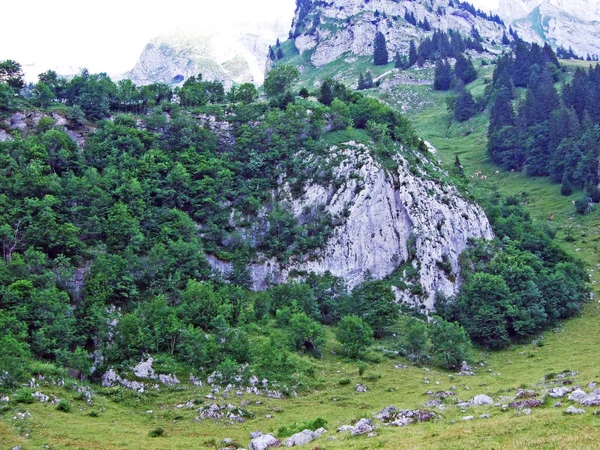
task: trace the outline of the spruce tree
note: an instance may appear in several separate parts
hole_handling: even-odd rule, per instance
[[[362,73],[361,72],[359,76],[357,90],[363,90],[366,88],[365,84],[365,80]]]
[[[278,48],[277,53],[277,59],[279,60],[283,58],[284,56],[283,52],[281,48]]]
[[[410,43],[409,50],[409,54],[408,61],[409,67],[412,67],[417,61],[419,57],[416,46],[414,40],[411,40]]]
[[[439,60],[436,64],[434,79],[434,89],[437,90],[443,90],[441,91],[449,90],[451,85],[452,79],[452,70],[450,65],[447,60]]]
[[[463,81],[464,84],[469,84],[477,78],[477,73],[475,69],[471,59],[465,57],[462,53],[457,56],[455,67],[455,73],[456,77]]]
[[[381,32],[377,32],[374,43],[374,65],[384,65],[388,64],[389,57],[386,45],[385,37]]]
[[[368,71],[366,72],[365,81],[365,89],[368,89],[373,88],[374,84],[370,71]]]
[[[327,79],[322,83],[321,88],[321,94],[319,100],[322,103],[327,106],[330,106],[333,100],[334,99],[332,90],[330,84]]]

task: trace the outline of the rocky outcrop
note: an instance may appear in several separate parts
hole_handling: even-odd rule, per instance
[[[418,21],[427,20],[433,29],[449,30],[453,29],[469,35],[473,26],[478,30],[481,36],[490,40],[500,41],[504,29],[501,25],[473,15],[463,9],[450,6],[448,0],[414,0],[410,1],[382,0],[331,0],[327,2],[313,2],[308,14],[298,10],[294,19],[291,34],[300,53],[310,52],[312,64],[322,66],[349,52],[355,55],[372,55],[374,38],[377,32],[381,32],[385,35],[390,58],[397,52],[408,54],[410,40],[420,41],[422,37],[430,34],[408,23],[404,18],[406,12],[413,13]],[[316,16],[320,26],[314,26]]]
[[[298,258],[282,266],[276,259],[260,260],[248,267],[256,290],[265,289],[269,283],[285,283],[293,272],[311,272],[322,274],[326,272],[344,279],[349,287],[353,288],[370,277],[376,280],[390,275],[402,265],[410,269],[401,274],[407,285],[393,288],[398,300],[433,310],[436,291],[451,296],[458,291],[460,280],[459,254],[466,248],[468,240],[475,238],[489,239],[493,237],[490,225],[482,209],[464,198],[451,184],[442,181],[446,174],[422,155],[416,154],[410,163],[407,155],[397,155],[395,169],[385,169],[366,145],[348,141],[343,145],[330,148],[326,164],[333,165],[333,180],[328,186],[308,181],[302,197],[294,199],[289,192],[289,187],[282,185],[280,195],[288,198],[295,216],[300,217],[306,209],[322,207],[336,219],[336,225],[325,247],[309,257]],[[224,273],[230,270],[230,264],[211,258],[212,267]]]

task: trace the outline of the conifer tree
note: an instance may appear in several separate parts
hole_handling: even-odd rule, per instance
[[[374,65],[384,65],[388,64],[389,57],[386,45],[385,37],[381,32],[377,32],[374,43]]]
[[[455,69],[454,68],[456,77],[460,79],[465,84],[469,84],[477,78],[477,73],[475,69],[471,59],[465,57],[462,53],[457,56],[456,60]]]
[[[370,71],[368,71],[366,72],[365,81],[365,89],[370,89],[374,87],[374,83]]]
[[[419,57],[416,46],[414,40],[411,40],[410,43],[409,50],[409,54],[408,61],[409,67],[411,67],[415,64],[416,64]]]
[[[359,76],[357,90],[363,90],[366,88],[365,85],[365,80],[362,73],[360,73]]]
[[[330,106],[333,100],[334,99],[332,90],[330,84],[327,79],[322,83],[321,88],[321,94],[319,100],[322,103],[327,106]]]
[[[443,90],[441,91],[449,90],[451,85],[453,75],[451,67],[447,60],[439,60],[436,64],[434,79],[434,89],[437,90]]]

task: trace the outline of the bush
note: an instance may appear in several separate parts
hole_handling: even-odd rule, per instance
[[[17,403],[31,404],[35,401],[32,390],[28,388],[21,388],[16,391],[13,397],[13,400]]]
[[[344,353],[351,358],[356,358],[363,350],[374,342],[373,333],[372,328],[360,317],[353,315],[342,317],[336,331],[336,335],[344,350]]]
[[[67,413],[71,412],[72,408],[70,402],[66,400],[60,400],[56,407],[56,410],[61,411]]]
[[[591,210],[591,205],[587,197],[583,197],[575,201],[575,210],[577,214],[584,215],[590,212]]]
[[[149,437],[161,437],[165,436],[165,432],[163,428],[159,427],[156,428],[152,430],[148,433]]]

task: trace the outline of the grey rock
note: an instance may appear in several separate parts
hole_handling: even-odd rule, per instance
[[[585,410],[576,408],[573,406],[569,406],[565,412],[567,414],[572,414],[574,415],[581,414],[585,413]]]
[[[155,379],[157,378],[154,370],[152,366],[153,362],[154,361],[152,357],[148,357],[147,361],[142,361],[138,364],[132,368],[134,375],[139,378],[146,379]]]
[[[483,414],[478,417],[481,419],[486,419],[491,418],[491,415],[487,414]]]
[[[301,432],[297,433],[293,435],[284,442],[287,447],[299,446],[307,444],[321,436],[317,434],[311,430],[306,429]]]
[[[372,433],[368,433],[367,436],[369,438],[375,437],[378,436],[378,433],[374,432],[370,432]]]
[[[222,442],[225,444],[231,444],[233,441],[233,439],[231,438],[224,438]]]
[[[494,403],[493,399],[492,398],[488,396],[483,394],[479,394],[471,399],[469,403],[474,406],[493,405]]]
[[[259,437],[262,436],[262,432],[260,431],[253,431],[255,432],[251,432],[250,435],[251,439],[254,439]]]
[[[265,435],[261,435],[253,439],[249,445],[248,450],[265,450],[271,448],[276,448],[281,446],[281,441],[273,436],[269,434]]]
[[[391,426],[401,427],[409,425],[413,423],[415,421],[411,418],[403,417],[397,419],[390,423]]]
[[[354,430],[354,426],[350,425],[343,425],[337,429],[337,432],[341,432],[352,431]]]
[[[396,407],[392,405],[393,406],[387,406],[374,416],[374,418],[384,420],[388,420],[392,415],[398,411]]]
[[[516,399],[517,398],[518,399],[533,398],[538,396],[538,393],[534,390],[521,389],[517,391]]]
[[[466,416],[461,418],[462,421],[470,421],[474,419],[474,416]]]
[[[557,408],[562,406],[562,403],[560,402],[558,402],[554,404],[554,407]]]
[[[526,415],[531,415],[532,411],[531,409],[527,408],[528,409],[525,409],[521,412]]]
[[[352,436],[365,434],[369,433],[374,430],[373,429],[372,422],[370,419],[363,418],[358,421],[354,426],[353,430],[351,430],[351,434]]]
[[[43,403],[48,402],[49,398],[49,397],[39,392],[34,392],[36,393],[32,394],[33,397],[38,399],[39,401]]]
[[[363,393],[368,391],[368,390],[367,386],[360,384],[356,384],[355,388],[356,392]]]
[[[578,388],[572,392],[568,395],[568,399],[572,401],[576,401],[579,402],[587,396],[587,395],[582,389]]]
[[[553,398],[561,398],[569,392],[569,388],[560,387],[556,387],[558,388],[553,388],[548,390],[548,395]]]

